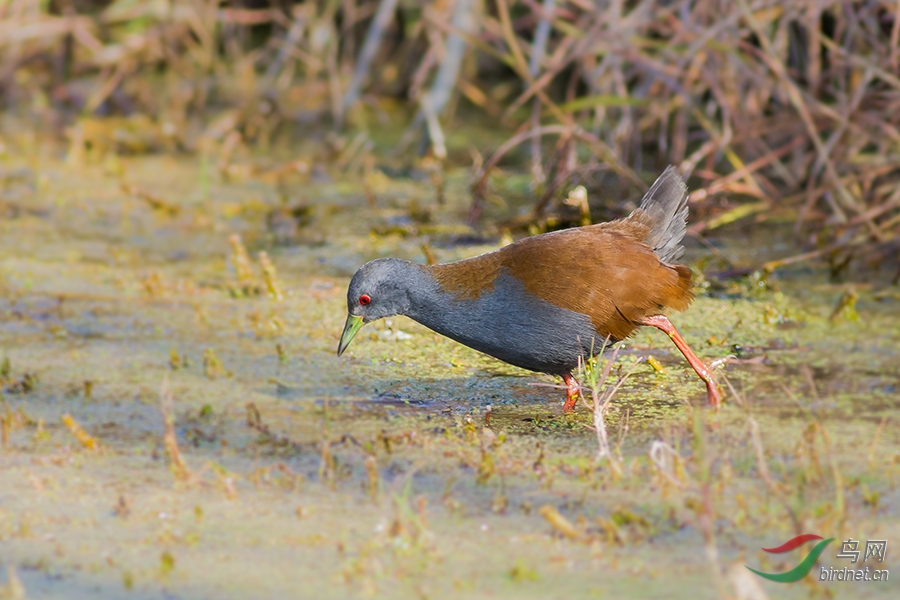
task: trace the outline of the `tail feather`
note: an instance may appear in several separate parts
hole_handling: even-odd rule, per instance
[[[642,212],[642,220],[651,228],[644,241],[652,248],[663,262],[672,262],[679,258],[684,250],[681,242],[685,234],[688,211],[688,196],[686,184],[673,166],[669,166],[649,189],[635,213]]]

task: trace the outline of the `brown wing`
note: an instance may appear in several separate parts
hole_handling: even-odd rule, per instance
[[[662,263],[653,250],[641,241],[645,230],[640,221],[624,220],[616,222],[562,231],[524,239],[499,251],[502,266],[523,283],[529,292],[559,307],[588,315],[598,333],[622,340],[632,333],[644,318],[670,309],[683,310],[691,303],[691,272],[687,267]]]

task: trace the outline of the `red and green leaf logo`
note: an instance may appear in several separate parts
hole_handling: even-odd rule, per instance
[[[778,547],[762,548],[767,553],[783,553],[791,551],[811,540],[823,540],[816,544],[806,557],[794,568],[782,573],[765,573],[747,566],[749,570],[760,576],[773,581],[785,583],[796,582],[807,575],[824,549],[835,538],[822,539],[820,535],[810,534],[805,534],[794,537]]]

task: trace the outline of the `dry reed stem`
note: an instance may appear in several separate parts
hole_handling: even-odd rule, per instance
[[[243,284],[254,282],[255,278],[248,253],[239,234],[233,234],[227,239],[233,250],[232,263],[235,269],[238,282]]]
[[[758,472],[766,487],[774,497],[776,497],[783,506],[791,519],[794,529],[799,532],[801,523],[798,516],[782,488],[774,481],[769,471],[758,423],[753,418],[748,416],[748,424],[756,458]]]
[[[266,252],[262,251],[258,254],[259,262],[263,273],[263,277],[270,297],[275,301],[279,301],[283,300],[284,296],[278,281],[277,273]]]
[[[3,589],[0,589],[3,593],[1,597],[5,597],[11,600],[24,600],[27,596],[25,588],[21,581],[15,568],[12,564],[7,564],[7,582]]]
[[[606,361],[602,371],[598,374],[596,370],[597,366],[595,362],[588,367],[580,360],[585,382],[590,391],[591,399],[589,404],[584,394],[584,385],[581,385],[580,393],[584,402],[592,409],[593,427],[598,441],[597,463],[606,458],[615,477],[621,477],[623,473],[620,457],[615,456],[610,448],[608,433],[606,428],[605,417],[609,409],[612,399],[627,379],[644,360],[637,360],[613,385],[607,385],[607,381],[611,372],[612,366],[616,361],[622,346],[617,346],[610,357]],[[599,354],[602,355],[609,342],[608,336]]]
[[[684,483],[677,478],[675,471],[675,461],[681,460],[674,448],[660,440],[652,442],[648,451],[648,456],[657,468],[657,472],[662,475],[664,479],[677,488],[684,488]]]
[[[795,216],[798,229],[825,228],[824,247],[849,238],[858,249],[871,254],[900,237],[900,214],[895,183],[900,174],[900,75],[900,3],[852,3],[842,0],[780,4],[767,0],[675,4],[654,0],[638,4],[500,0],[483,4],[464,0],[409,16],[404,28],[396,26],[396,0],[365,0],[327,3],[320,9],[245,8],[208,0],[174,4],[164,15],[137,5],[84,3],[92,12],[56,15],[55,3],[21,0],[0,6],[0,79],[6,103],[27,105],[38,91],[47,95],[54,110],[73,104],[77,113],[108,111],[123,99],[137,110],[183,127],[192,118],[203,115],[213,101],[248,108],[231,132],[258,129],[260,100],[285,101],[278,95],[322,97],[312,110],[331,115],[339,126],[348,106],[364,94],[406,96],[413,104],[430,95],[429,129],[437,139],[456,116],[460,92],[474,104],[469,110],[503,111],[503,121],[524,127],[494,155],[497,160],[522,141],[530,141],[531,169],[536,184],[543,180],[540,137],[554,134],[564,146],[576,137],[594,154],[586,160],[567,146],[566,173],[603,162],[639,186],[634,171],[656,171],[663,163],[678,162],[686,174],[698,170],[709,184],[691,199],[697,203],[719,194],[729,219]],[[492,160],[488,159],[478,178],[473,216],[478,217]],[[93,81],[87,95],[69,89],[68,72]],[[743,194],[779,210],[735,210]],[[156,72],[165,67],[162,94],[150,89],[146,74]],[[262,24],[271,24],[271,33],[263,40],[249,32]],[[59,73],[48,79],[40,74],[48,63]],[[389,68],[394,75],[389,83],[377,77]],[[421,111],[414,121],[419,129],[427,122]],[[431,77],[436,83],[428,93],[421,91]]]

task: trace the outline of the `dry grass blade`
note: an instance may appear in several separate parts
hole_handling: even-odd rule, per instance
[[[194,476],[183,457],[178,446],[172,415],[173,405],[173,399],[169,385],[168,378],[165,378],[160,391],[160,409],[164,426],[164,446],[171,470],[177,481],[189,483],[194,482]]]
[[[565,517],[552,505],[545,505],[540,508],[539,512],[555,530],[567,538],[575,540],[581,540],[587,538],[587,533],[574,525],[570,520]]]
[[[62,422],[74,437],[86,448],[90,450],[98,450],[100,446],[99,442],[93,436],[89,435],[73,417],[69,414],[64,414],[62,417]]]

